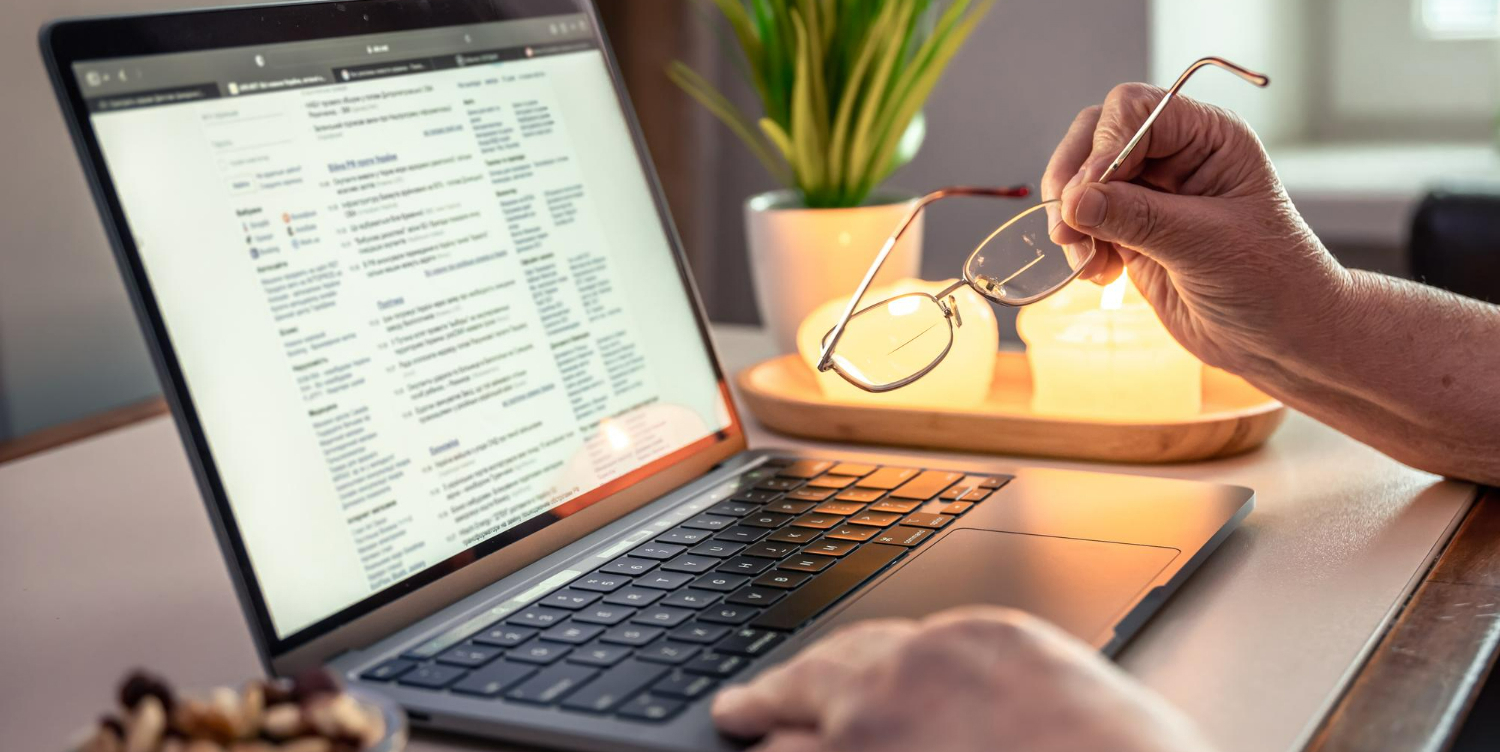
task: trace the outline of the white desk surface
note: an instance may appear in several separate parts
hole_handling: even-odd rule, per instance
[[[1411,470],[1300,415],[1293,415],[1263,450],[1223,461],[1166,467],[1112,467],[1114,471],[1220,481],[1256,488],[1258,508],[1122,654],[1121,665],[1194,717],[1224,752],[1280,751],[1301,747],[1381,629],[1441,547],[1470,501],[1472,488]],[[261,671],[171,419],[163,416],[0,467],[0,745],[9,750],[54,750],[108,706],[117,679],[132,666],[149,666],[189,688],[236,683]],[[768,341],[753,329],[717,327],[722,356],[731,372],[771,353]],[[412,743],[412,752],[498,748],[482,741],[425,736]],[[772,436],[748,419],[752,446],[831,447]],[[927,452],[932,461],[961,466],[966,457]],[[1079,464],[1019,459],[1014,464],[1085,468]]]

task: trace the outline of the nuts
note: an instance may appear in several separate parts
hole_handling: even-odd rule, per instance
[[[215,688],[205,697],[178,697],[164,680],[143,671],[133,671],[121,685],[118,696],[122,710],[120,715],[106,715],[77,743],[76,752],[359,752],[379,742],[386,732],[383,716],[345,694],[335,679],[325,671],[315,670],[300,674],[294,682],[251,680],[239,692],[226,687]]]

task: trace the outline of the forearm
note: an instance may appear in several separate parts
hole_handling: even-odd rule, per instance
[[[1414,467],[1452,477],[1500,485],[1500,308],[1413,283],[1364,272],[1351,272],[1344,287],[1331,297],[1325,320],[1313,322],[1277,357],[1246,366],[1244,373],[1251,382],[1290,405]]]

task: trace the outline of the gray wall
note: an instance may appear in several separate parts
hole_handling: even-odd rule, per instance
[[[170,7],[183,3],[152,0],[9,0],[0,34],[0,86],[10,106],[0,110],[7,169],[0,173],[0,392],[0,436],[18,434],[140,399],[157,391],[156,382],[36,51],[35,30],[49,17]],[[1143,79],[1147,71],[1148,0],[1012,0],[998,4],[956,61],[929,105],[929,140],[918,160],[894,178],[893,185],[917,192],[959,182],[1000,184],[1037,181],[1058,138],[1079,108],[1098,101],[1118,81]],[[699,232],[700,277],[711,314],[718,320],[748,322],[756,319],[745,254],[740,206],[745,197],[770,186],[757,164],[716,128],[700,147],[706,164],[712,165],[710,233]],[[1014,206],[978,204],[936,208],[928,223],[924,275],[933,278],[955,277],[963,257]]]

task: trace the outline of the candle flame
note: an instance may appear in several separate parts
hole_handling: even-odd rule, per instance
[[[1100,304],[1101,310],[1118,310],[1122,308],[1128,282],[1128,276],[1123,272],[1118,278],[1103,289]]]

